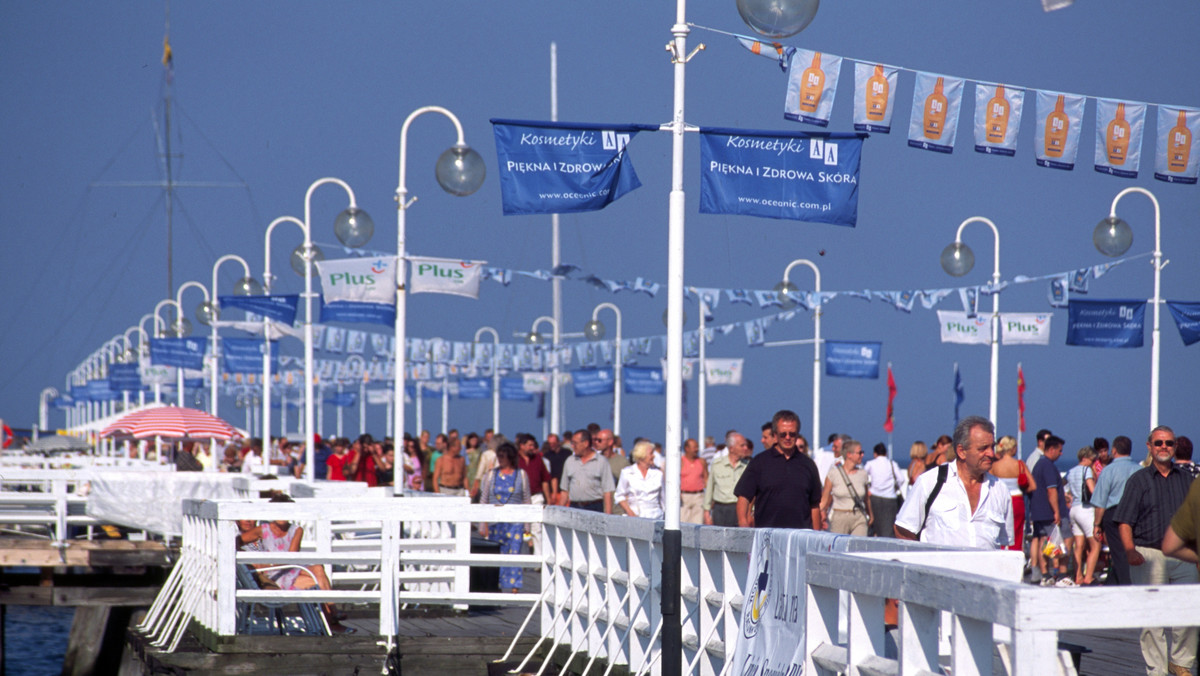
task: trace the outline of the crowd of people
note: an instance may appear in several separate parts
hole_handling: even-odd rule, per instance
[[[1164,425],[1150,431],[1145,462],[1133,461],[1133,441],[1128,436],[1097,437],[1074,454],[1078,462],[1064,473],[1057,466],[1067,442],[1045,429],[1036,434],[1036,448],[1024,457],[1013,436],[996,437],[992,423],[972,415],[930,444],[912,442],[907,469],[890,458],[886,444],[875,444],[869,461],[862,442],[842,434],[830,434],[821,448],[811,446],[795,413],[783,409],[761,426],[761,453],[744,433],[730,429],[720,441],[685,439],[680,462],[680,521],[728,527],[806,528],[859,536],[894,537],[972,548],[1008,548],[1028,553],[1028,581],[1049,586],[1197,583],[1197,541],[1200,536],[1200,468],[1192,462],[1193,443]],[[532,434],[518,434],[512,441],[490,429],[483,432],[406,435],[400,461],[404,489],[462,496],[484,504],[546,504],[638,518],[660,519],[666,510],[663,446],[640,436],[627,447],[613,431],[594,424],[548,437],[540,446]],[[365,434],[355,438],[316,439],[314,475],[319,479],[361,481],[373,486],[396,484],[397,459],[392,443]],[[1188,674],[1196,665],[1197,628],[1147,628],[1141,639],[1143,654],[1151,673]],[[224,449],[220,464],[224,471],[262,471],[272,464],[301,477],[306,470],[303,445],[282,440],[265,455],[256,439]],[[537,524],[494,523],[479,525],[481,535],[497,542],[504,553],[518,553],[538,542]],[[267,547],[293,546],[298,537],[284,524],[246,525]],[[188,445],[176,457],[179,469],[199,470],[215,461],[205,447]],[[515,592],[522,588],[521,568],[501,568],[501,588]],[[324,574],[291,576],[305,585],[321,585]]]

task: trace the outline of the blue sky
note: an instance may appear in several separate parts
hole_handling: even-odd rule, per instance
[[[175,2],[169,12],[175,63],[173,144],[179,181],[245,184],[245,188],[180,189],[175,206],[175,279],[208,282],[217,256],[238,253],[261,275],[264,228],[277,215],[303,216],[304,191],[318,177],[346,179],[378,226],[370,248],[393,252],[399,130],[408,112],[431,103],[452,109],[488,165],[489,179],[476,195],[460,199],[444,194],[433,181],[433,162],[454,137],[450,123],[431,116],[418,120],[410,135],[408,188],[421,200],[408,212],[408,250],[413,254],[482,259],[518,271],[550,267],[549,217],[502,215],[490,118],[549,119],[549,43],[558,42],[561,121],[661,123],[671,119],[671,67],[665,50],[675,6],[667,1],[447,3]],[[0,342],[0,417],[19,427],[36,420],[38,396],[111,337],[126,330],[166,295],[165,212],[160,189],[104,187],[105,182],[160,181],[153,118],[162,122],[164,3],[14,2],[0,3],[0,241],[4,329]],[[1154,181],[1152,139],[1144,140],[1141,174],[1131,181],[1092,172],[1095,103],[1087,104],[1078,167],[1070,173],[1033,165],[1034,97],[1028,94],[1015,158],[973,153],[965,118],[951,156],[907,148],[905,140],[914,75],[901,73],[891,135],[873,134],[863,148],[857,228],[699,213],[699,144],[692,134],[686,146],[686,281],[700,287],[771,288],[796,257],[818,261],[826,290],[935,288],[984,283],[990,272],[992,241],[985,227],[969,226],[963,238],[977,253],[977,269],[958,282],[941,271],[937,258],[961,221],[978,214],[1000,227],[1002,276],[1048,274],[1106,262],[1091,244],[1091,231],[1120,189],[1138,185],[1154,192],[1162,205],[1165,297],[1200,302],[1200,280],[1187,261],[1200,250],[1200,188]],[[1091,0],[1048,14],[1033,0],[984,5],[949,1],[824,3],[811,27],[786,44],[913,69],[1028,88],[1200,108],[1199,45],[1200,5],[1183,0],[1143,3]],[[1142,437],[1148,429],[1150,346],[1118,351],[1065,346],[1066,311],[1056,310],[1051,346],[1001,348],[1000,432],[1016,433],[1016,362],[1025,365],[1028,432],[1051,427],[1073,451],[1097,435]],[[896,448],[949,431],[953,418],[952,364],[959,361],[966,387],[964,413],[988,411],[988,348],[940,344],[935,312],[839,298],[827,305],[822,326],[826,339],[879,340],[897,379]],[[670,139],[666,133],[642,133],[630,150],[643,187],[602,211],[562,217],[562,260],[608,279],[666,281]],[[689,43],[709,46],[688,65],[686,118],[689,124],[757,129],[815,129],[782,118],[786,79],[778,67],[741,49],[730,37],[695,29]],[[743,386],[709,388],[708,433],[734,428],[754,432],[777,408],[793,408],[811,428],[811,347],[749,348],[736,332],[709,345],[709,357],[746,357]],[[518,279],[509,288],[486,282],[479,301],[427,294],[409,299],[409,335],[469,341],[480,325],[494,326],[507,338],[550,311],[550,284]],[[824,379],[821,431],[848,433],[870,444],[884,439],[885,380]],[[1163,310],[1161,421],[1186,434],[1197,406],[1200,354],[1185,346]],[[608,300],[623,308],[625,337],[661,335],[665,295],[612,295],[571,281],[564,284],[564,331],[580,331],[595,305]],[[1089,298],[1150,298],[1151,266],[1141,258],[1092,282]],[[663,438],[663,398],[628,395],[623,410],[624,435]],[[1117,210],[1135,229],[1131,255],[1152,250],[1153,212],[1147,199],[1131,195]],[[731,1],[691,3],[689,21],[725,31],[749,33]],[[314,240],[333,243],[332,218],[346,205],[339,191],[325,187],[313,199]],[[1050,311],[1043,283],[1007,289],[1000,299],[1004,311]],[[567,428],[609,419],[607,398],[577,399],[566,393]],[[480,430],[490,424],[490,402],[452,402],[451,426]],[[853,70],[846,62],[829,131],[850,131]],[[505,432],[542,431],[531,404],[504,403]],[[279,233],[272,244],[283,290],[301,290],[285,259],[299,235]],[[811,321],[801,318],[771,328],[768,341],[811,337]],[[767,312],[723,303],[715,323],[741,322]],[[691,382],[686,427],[696,432],[696,381]],[[382,433],[384,410],[372,407],[367,427]],[[436,427],[438,406],[426,406],[424,427]],[[808,290],[812,277],[797,269],[792,280]],[[227,290],[237,275],[227,266],[220,285]]]

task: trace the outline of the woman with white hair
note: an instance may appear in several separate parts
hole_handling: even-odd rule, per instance
[[[631,458],[634,464],[628,466],[621,470],[614,498],[624,509],[627,515],[653,519],[662,519],[665,513],[663,472],[653,464],[654,443],[642,440],[636,443],[631,452]]]

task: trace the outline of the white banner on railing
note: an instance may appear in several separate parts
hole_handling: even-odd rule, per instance
[[[807,594],[805,588],[805,570],[806,554],[810,551],[845,552],[849,537],[809,531],[774,529],[761,529],[756,532],[747,577],[739,639],[735,651],[732,673],[742,676],[764,676],[770,674],[798,675],[802,673],[807,649],[805,637]]]

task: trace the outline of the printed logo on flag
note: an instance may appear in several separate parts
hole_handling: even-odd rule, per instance
[[[114,363],[109,366],[109,381],[112,388],[119,391],[140,391],[143,387],[141,377],[138,370],[138,364],[134,363]]]
[[[1049,345],[1052,315],[1048,313],[1001,313],[1000,317],[1001,335],[1001,342],[1005,345]]]
[[[878,379],[881,349],[881,342],[837,341],[825,340],[825,375],[833,377],[844,377]]]
[[[1145,301],[1127,300],[1072,300],[1068,304],[1068,314],[1067,345],[1113,348],[1140,348],[1144,341],[1144,331]]]
[[[785,119],[803,122],[823,127],[828,125],[833,104],[841,65],[842,57],[804,49],[796,49],[791,56],[789,67],[789,77],[785,103]]]
[[[262,339],[254,338],[222,338],[222,352],[225,373],[246,374],[261,373],[263,369],[263,360],[264,344]],[[270,343],[271,361],[271,371],[278,371],[279,343],[273,339]]]
[[[492,398],[492,378],[463,378],[458,380],[458,397],[461,399],[488,399]]]
[[[1097,109],[1095,171],[1125,178],[1137,178],[1145,116],[1145,105],[1106,99],[1095,99]]]
[[[204,357],[207,347],[207,338],[158,338],[150,340],[150,355],[151,363],[155,365],[172,366],[196,369],[204,369]]]
[[[744,359],[739,358],[735,359],[705,359],[705,371],[708,385],[727,385],[740,386],[742,382],[742,376],[744,364]]]
[[[665,381],[661,368],[643,367],[628,367],[623,370],[623,389],[626,394],[634,394],[661,395],[665,394]]]
[[[938,315],[942,343],[975,344],[990,344],[989,316],[979,316],[971,317],[965,312],[946,311],[939,310]]]
[[[392,325],[395,321],[396,278],[395,273],[395,257],[382,257],[319,261],[315,264],[321,277],[322,293],[321,322],[337,321],[374,323]]]
[[[1157,123],[1157,148],[1155,164],[1155,179],[1167,182],[1190,184],[1196,184],[1200,164],[1200,111],[1169,108],[1159,105]]]
[[[599,210],[641,185],[626,149],[638,131],[657,129],[646,125],[600,125],[492,119],[497,150],[504,215],[569,213]]]
[[[858,181],[862,143],[861,136],[846,134],[811,135],[806,133],[788,134],[730,129],[707,128],[701,130],[701,171],[702,177],[700,212],[705,213],[728,213],[825,223],[854,227],[857,220]]]
[[[955,141],[964,83],[962,79],[919,72],[916,77],[908,140],[908,146],[945,153],[952,153]]]
[[[1008,88],[1001,84],[995,85],[975,83],[975,150],[982,153],[1009,156],[1014,155],[1023,107],[1024,90]]]
[[[878,64],[874,65],[858,62],[855,67],[854,114],[854,128],[858,131],[890,133],[892,115],[894,108],[893,94],[896,88],[898,69]]]
[[[410,257],[411,276],[409,288],[409,293],[442,293],[477,299],[482,268],[482,262],[467,261],[455,259]]]
[[[242,309],[248,313],[253,313],[290,326],[294,323],[297,312],[299,297],[298,293],[290,295],[236,296],[218,296],[221,309],[230,308]]]
[[[1037,106],[1037,121],[1035,127],[1035,152],[1037,166],[1067,170],[1073,170],[1080,145],[1081,129],[1086,99],[1082,96],[1046,91],[1038,91],[1036,100]]]
[[[613,370],[609,368],[599,369],[582,369],[572,372],[572,379],[575,397],[594,396],[614,393],[615,385]]]

